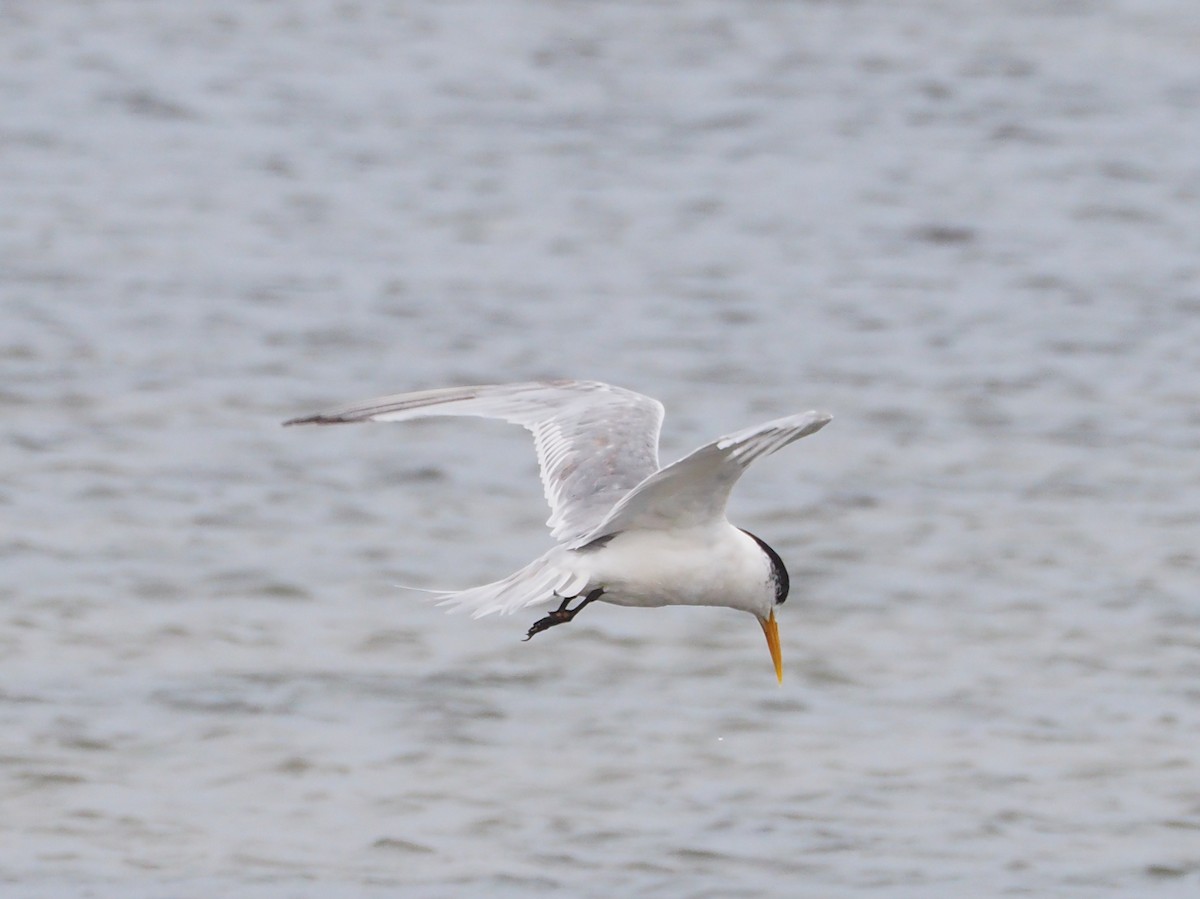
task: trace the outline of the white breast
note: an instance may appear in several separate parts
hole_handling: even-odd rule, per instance
[[[603,601],[626,606],[701,605],[733,607],[765,616],[774,604],[770,560],[752,538],[727,523],[721,523],[684,531],[633,530],[618,534],[600,548],[573,554],[572,568],[587,577],[589,587],[604,587]]]

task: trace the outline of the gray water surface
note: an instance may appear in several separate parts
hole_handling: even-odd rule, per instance
[[[0,4],[0,893],[24,897],[578,896],[733,897],[1194,896],[1200,884],[1200,20],[1190,2],[557,2],[17,3]],[[445,614],[393,585],[466,586],[505,575],[549,544],[532,452],[521,430],[483,421],[284,431],[280,420],[334,403],[405,389],[556,376],[604,378],[665,401],[664,459],[755,421],[819,406],[837,417],[826,430],[755,466],[739,487],[730,515],[781,551],[794,579],[781,619],[787,678],[778,688],[758,627],[726,610],[590,608],[569,626],[520,643],[537,613],[477,621]]]

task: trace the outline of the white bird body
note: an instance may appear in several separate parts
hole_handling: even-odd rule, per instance
[[[771,562],[752,538],[727,523],[712,523],[684,530],[633,530],[621,532],[597,550],[570,550],[559,555],[559,565],[586,580],[579,589],[559,595],[575,595],[602,586],[605,592],[599,600],[622,606],[655,607],[670,605],[727,606],[767,617],[777,600],[771,576]]]
[[[763,625],[780,680],[782,671],[774,606],[786,600],[790,582],[782,559],[762,540],[729,524],[724,514],[730,490],[751,462],[823,427],[832,417],[816,410],[774,420],[713,440],[672,465],[659,468],[657,444],[664,409],[655,399],[599,382],[557,381],[430,390],[375,399],[288,421],[284,424],[331,424],[364,421],[401,421],[430,416],[461,415],[498,418],[523,425],[533,433],[546,497],[552,510],[548,524],[558,545],[505,579],[466,590],[433,591],[443,605],[470,610],[475,617],[561,600],[559,608],[533,625],[526,638],[571,618],[594,599],[625,606],[652,607],[671,605],[725,606],[753,613]],[[584,597],[573,610],[567,602]]]

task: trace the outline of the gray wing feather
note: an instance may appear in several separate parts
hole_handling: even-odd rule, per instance
[[[597,528],[585,537],[586,542],[632,528],[659,529],[699,526],[723,518],[732,487],[752,462],[820,429],[832,419],[826,412],[811,411],[760,424],[717,439],[652,475],[624,496]]]
[[[533,434],[545,495],[552,512],[547,522],[555,539],[575,546],[590,532],[625,494],[658,470],[658,442],[663,413],[662,404],[650,397],[598,382],[564,380],[428,390],[373,399],[342,406],[316,415],[292,419],[284,424],[335,424],[365,421],[400,421],[437,416],[471,416],[500,419],[526,427]]]

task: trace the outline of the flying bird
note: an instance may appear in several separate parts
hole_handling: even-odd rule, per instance
[[[286,426],[306,424],[327,425],[367,421],[400,421],[439,416],[469,416],[499,419],[524,426],[533,434],[545,496],[552,511],[547,523],[557,544],[542,556],[502,580],[461,591],[434,591],[441,604],[468,609],[477,617],[558,601],[558,606],[530,627],[525,639],[574,619],[582,609],[597,600],[624,606],[653,607],[672,605],[724,606],[752,613],[762,626],[780,683],[783,668],[775,606],[787,600],[790,582],[783,560],[764,540],[727,522],[726,505],[733,486],[752,462],[820,429],[832,419],[826,412],[810,411],[772,420],[720,437],[665,468],[658,464],[658,443],[664,408],[659,401],[629,390],[594,381],[553,381],[436,389],[370,399],[283,422]]]

